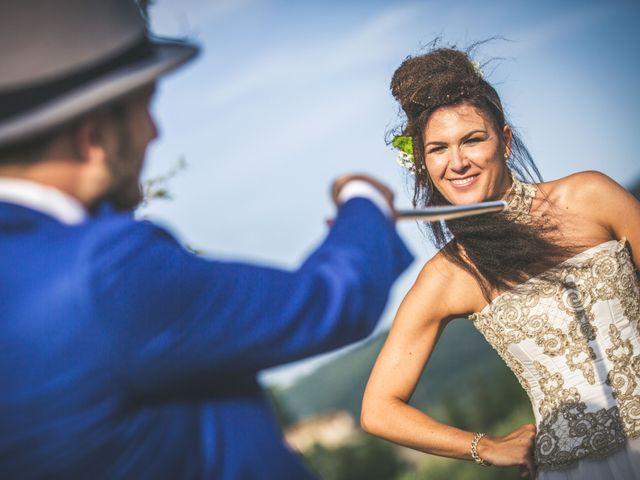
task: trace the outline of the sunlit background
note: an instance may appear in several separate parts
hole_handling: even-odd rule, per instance
[[[638,119],[640,112],[640,21],[640,3],[632,1],[537,1],[433,2],[372,1],[156,0],[150,9],[152,30],[159,35],[187,38],[203,46],[201,56],[186,68],[160,82],[154,108],[162,135],[150,150],[145,175],[149,178],[167,173],[184,157],[189,167],[169,182],[173,200],[155,202],[142,213],[167,226],[188,245],[219,257],[236,258],[288,268],[295,268],[326,232],[325,219],[334,213],[327,192],[332,179],[342,172],[367,171],[388,183],[397,193],[398,206],[410,205],[406,176],[395,161],[395,152],[385,145],[385,132],[399,123],[398,110],[387,88],[394,70],[407,55],[420,53],[425,45],[439,35],[445,43],[463,46],[491,37],[505,37],[488,43],[476,52],[479,62],[497,58],[484,72],[502,97],[512,123],[521,131],[545,179],[555,179],[577,171],[592,169],[604,172],[627,187],[640,178]],[[434,253],[412,222],[400,226],[401,233],[418,259],[396,286],[379,328],[388,327],[398,304],[423,263]],[[287,384],[322,361],[316,360],[268,372],[263,378],[268,383]]]

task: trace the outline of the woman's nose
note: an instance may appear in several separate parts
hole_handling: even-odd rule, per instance
[[[457,173],[463,172],[467,170],[470,164],[469,163],[465,156],[461,153],[459,149],[453,149],[451,152],[451,157],[449,161],[449,168]]]

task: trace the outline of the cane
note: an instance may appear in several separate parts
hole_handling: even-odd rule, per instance
[[[463,205],[438,206],[421,209],[416,209],[400,210],[396,211],[396,220],[412,220],[434,222],[454,219],[483,214],[503,211],[507,205],[505,201],[500,200],[498,201],[492,201]]]
[[[471,216],[503,211],[508,204],[504,201],[492,201],[463,205],[456,205],[429,207],[421,209],[403,209],[395,211],[395,220],[410,220],[430,222],[449,220]],[[334,219],[327,219],[326,224],[331,227],[334,223]]]

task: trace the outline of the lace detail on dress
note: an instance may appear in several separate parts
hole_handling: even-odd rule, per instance
[[[617,407],[603,408],[593,412],[587,411],[587,407],[576,387],[564,388],[564,379],[560,373],[551,374],[547,368],[539,362],[535,361],[534,366],[539,377],[539,384],[544,396],[538,407],[542,418],[538,426],[535,449],[535,456],[540,467],[545,468],[555,468],[569,466],[577,459],[588,456],[602,458],[624,446],[626,438]],[[568,436],[562,432],[569,432]]]
[[[612,394],[618,404],[623,423],[630,432],[640,433],[640,395],[638,395],[638,377],[640,370],[640,352],[634,355],[634,347],[629,339],[623,339],[620,330],[612,324],[608,327],[612,346],[606,350],[606,355],[613,363],[613,368],[608,372],[606,382],[613,390]],[[640,322],[636,322],[636,327],[640,326]]]
[[[512,187],[507,197],[507,206],[505,210],[510,219],[518,223],[529,223],[531,220],[530,211],[533,199],[536,194],[536,187],[531,184],[521,182],[512,174]]]
[[[510,367],[531,399],[538,425],[536,444],[536,460],[540,468],[555,469],[567,467],[580,458],[605,456],[624,446],[626,439],[640,436],[640,286],[625,240],[607,242],[583,252],[540,275],[498,296],[480,312],[470,316],[476,327]]]

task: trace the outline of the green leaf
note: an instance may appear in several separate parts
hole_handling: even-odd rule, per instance
[[[394,137],[391,143],[393,147],[406,154],[413,156],[413,152],[412,137],[408,136],[399,135]]]

